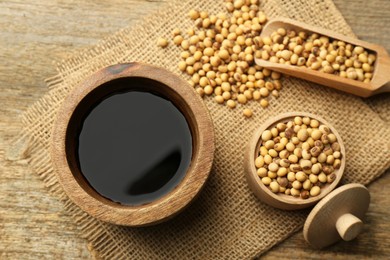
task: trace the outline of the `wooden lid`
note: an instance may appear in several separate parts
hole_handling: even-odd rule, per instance
[[[59,181],[69,198],[83,210],[92,216],[104,221],[120,225],[133,226],[143,226],[157,223],[167,220],[185,208],[196,196],[204,185],[210,173],[214,155],[214,133],[212,121],[207,109],[202,100],[193,88],[184,80],[164,69],[140,63],[129,63],[110,66],[99,71],[79,84],[64,101],[58,112],[52,134],[51,155]],[[177,187],[162,197],[148,204],[133,206],[123,205],[112,201],[98,194],[87,182],[80,171],[74,150],[78,137],[75,129],[80,125],[82,116],[103,96],[118,91],[130,91],[132,90],[146,91],[160,95],[171,101],[184,115],[191,131],[193,146],[191,164],[184,178]],[[105,84],[119,80],[126,80],[126,84]]]
[[[370,200],[370,196],[366,187],[360,184],[348,184],[336,189],[317,204],[313,209],[307,218],[304,227],[303,232],[305,240],[312,246],[316,248],[323,248],[332,244],[342,239],[346,241],[354,239],[360,232],[363,225],[362,220],[368,208]]]

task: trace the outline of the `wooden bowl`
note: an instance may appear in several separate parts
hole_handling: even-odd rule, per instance
[[[101,70],[81,83],[73,89],[71,93],[64,101],[62,106],[59,110],[52,134],[51,152],[52,160],[60,182],[69,198],[83,210],[97,219],[119,225],[134,226],[142,226],[154,224],[167,220],[183,210],[196,196],[204,185],[209,175],[212,165],[214,150],[214,133],[211,118],[202,100],[194,90],[187,82],[175,75],[163,69],[139,63],[130,63],[111,66]],[[185,175],[179,184],[172,190],[158,199],[147,204],[132,206],[117,203],[102,196],[90,186],[79,169],[75,147],[78,139],[77,132],[84,116],[98,100],[105,96],[121,91],[131,91],[131,90],[148,92],[157,94],[171,101],[185,117],[192,135],[192,156],[190,165]],[[126,84],[114,84],[119,80],[126,81]]]
[[[288,113],[284,113],[269,119],[262,124],[255,132],[249,142],[245,151],[244,164],[245,172],[249,186],[257,197],[263,202],[280,209],[289,210],[294,210],[306,208],[313,205],[324,197],[329,193],[337,186],[341,179],[345,168],[345,148],[340,136],[334,127],[320,117],[309,113],[299,112],[292,112]],[[338,143],[340,144],[341,158],[341,165],[339,169],[335,170],[336,178],[331,184],[327,184],[321,188],[321,193],[317,196],[304,199],[280,193],[276,194],[271,191],[268,187],[264,185],[259,177],[258,177],[255,165],[255,159],[259,153],[261,138],[262,133],[266,130],[271,128],[282,122],[286,122],[297,116],[308,117],[318,120],[321,123],[329,127],[332,132],[337,138]]]

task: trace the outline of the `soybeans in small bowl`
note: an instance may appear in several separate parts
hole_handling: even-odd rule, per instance
[[[255,195],[264,202],[270,205],[281,209],[292,210],[305,208],[313,205],[334,189],[341,180],[345,166],[345,148],[341,138],[334,127],[320,117],[312,114],[301,112],[293,112],[279,115],[264,122],[254,133],[246,149],[244,166],[248,183]]]

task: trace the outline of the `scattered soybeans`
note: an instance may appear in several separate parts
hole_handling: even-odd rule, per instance
[[[159,38],[157,42],[157,45],[162,48],[164,48],[168,46],[168,41],[164,38]]]
[[[253,113],[251,109],[245,109],[245,105],[249,102],[258,102],[260,107],[265,108],[269,106],[269,97],[278,98],[282,85],[280,81],[281,74],[262,68],[255,64],[254,60],[262,55],[260,48],[264,45],[263,40],[259,36],[264,25],[268,21],[265,15],[259,8],[259,0],[225,0],[226,13],[221,13],[214,15],[207,12],[196,10],[190,10],[188,16],[194,23],[194,27],[186,30],[174,29],[172,35],[174,44],[183,50],[180,55],[182,59],[178,64],[178,68],[183,72],[191,76],[191,84],[201,96],[211,96],[215,102],[233,109],[238,106],[243,108],[243,115],[250,118]],[[167,45],[167,42],[158,40],[158,45],[162,47]]]
[[[248,118],[252,116],[253,113],[251,109],[244,109],[243,113],[245,117],[249,117]]]

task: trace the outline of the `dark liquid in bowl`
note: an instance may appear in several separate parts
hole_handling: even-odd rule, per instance
[[[111,95],[100,102],[86,115],[79,134],[78,143],[78,160],[80,171],[92,188],[98,193],[106,198],[118,203],[128,205],[139,205],[152,202],[172,191],[183,179],[190,165],[192,154],[192,138],[190,129],[184,116],[171,102],[159,96],[146,92],[131,91]]]

